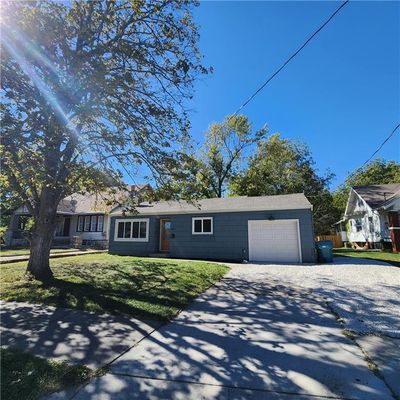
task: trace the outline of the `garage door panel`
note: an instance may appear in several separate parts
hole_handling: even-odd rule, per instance
[[[256,261],[285,262],[301,262],[301,252],[299,242],[298,220],[278,220],[274,221],[264,220],[252,220],[248,222],[249,250],[249,261]]]

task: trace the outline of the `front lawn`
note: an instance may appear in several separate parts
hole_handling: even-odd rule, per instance
[[[52,259],[51,264],[55,279],[51,286],[27,279],[24,275],[27,262],[12,263],[1,265],[0,283],[1,281],[0,299],[7,301],[17,301],[35,303],[100,312],[128,315],[134,317],[167,320],[172,318],[196,297],[224,275],[229,267],[214,263],[160,259],[150,259],[126,256],[118,256],[102,253],[90,255]]]
[[[1,348],[1,398],[5,400],[31,400],[39,398],[50,393],[62,390],[68,387],[78,385],[88,378],[92,371],[86,367],[82,366],[72,366],[62,361],[46,360],[15,349],[7,349]]]
[[[334,256],[340,256],[353,257],[367,259],[377,260],[384,261],[395,266],[400,267],[400,254],[395,254],[388,250],[380,251],[362,250],[358,250],[343,248],[339,249],[333,249]]]

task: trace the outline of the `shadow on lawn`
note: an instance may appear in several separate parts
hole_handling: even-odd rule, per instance
[[[74,363],[80,362],[90,366],[97,366],[97,362],[106,362],[136,342],[138,334],[141,338],[145,333],[173,317],[204,289],[199,283],[203,278],[203,286],[213,282],[197,275],[197,281],[190,274],[190,267],[180,269],[177,263],[139,263],[129,264],[93,263],[89,265],[63,264],[52,267],[56,277],[47,283],[40,283],[23,279],[15,281],[15,286],[7,295],[8,302],[2,303],[2,345],[13,346],[46,357],[62,358]],[[45,306],[25,303],[13,303],[10,301],[46,304]],[[47,306],[56,306],[55,310]],[[91,313],[84,311],[96,311]]]
[[[172,317],[214,281],[211,277],[205,275],[197,278],[190,275],[190,271],[180,269],[179,264],[145,263],[138,263],[131,265],[93,263],[87,268],[66,265],[60,272],[55,269],[55,279],[43,284],[38,288],[44,290],[37,300],[26,291],[15,295],[11,300],[20,301],[39,301],[52,306],[117,314],[148,319],[166,320]]]

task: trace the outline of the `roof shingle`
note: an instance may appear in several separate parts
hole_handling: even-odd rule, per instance
[[[373,210],[380,207],[392,198],[400,195],[400,182],[395,184],[388,184],[374,185],[358,186],[352,187],[367,203]]]
[[[312,205],[308,200],[303,193],[295,193],[297,194],[249,197],[245,196],[222,198],[215,198],[199,200],[191,202],[185,201],[163,201],[152,203],[144,203],[137,207],[138,214],[168,214],[216,212],[232,212],[255,211],[291,210],[296,209],[311,209]],[[118,215],[122,213],[123,209],[119,207],[110,214]]]

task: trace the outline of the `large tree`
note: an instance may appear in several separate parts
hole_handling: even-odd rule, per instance
[[[27,206],[34,219],[34,224],[30,238],[30,258],[27,269],[35,277],[43,280],[52,276],[49,264],[49,253],[56,222],[57,205],[62,198],[74,191],[95,191],[107,186],[107,179],[98,179],[99,174],[119,179],[123,172],[133,175],[142,163],[159,179],[174,169],[179,159],[177,143],[188,135],[188,121],[185,109],[196,75],[208,72],[202,65],[197,47],[198,33],[191,16],[192,1],[171,0],[149,1],[84,1],[68,3],[45,1],[7,2],[2,4],[1,78],[2,104],[2,126],[1,169],[16,196]]]
[[[316,234],[325,234],[331,231],[331,226],[335,221],[337,217],[336,213],[332,211],[332,197],[327,187],[334,175],[330,173],[319,175],[314,166],[314,162],[307,146],[302,143],[281,138],[279,134],[275,134],[264,140],[259,142],[254,156],[250,157],[248,167],[242,172],[232,179],[230,186],[230,193],[234,195],[244,195],[253,196],[286,194],[304,192],[314,207],[314,217]]]
[[[241,166],[241,162],[245,156],[246,149],[263,139],[267,135],[267,130],[264,126],[261,130],[254,130],[251,124],[246,116],[233,114],[225,117],[223,121],[219,123],[212,123],[205,134],[205,142],[197,151],[192,147],[186,150],[186,154],[185,159],[179,167],[179,173],[174,175],[173,178],[166,186],[170,192],[178,193],[182,198],[202,198],[221,197],[225,194],[230,180],[238,173]]]
[[[344,213],[346,206],[350,189],[351,187],[358,186],[378,184],[385,184],[400,183],[400,164],[394,160],[388,161],[381,159],[377,159],[370,162],[362,168],[358,168],[350,174],[348,176],[343,184],[339,185],[333,194],[334,201],[334,205],[340,214]]]

